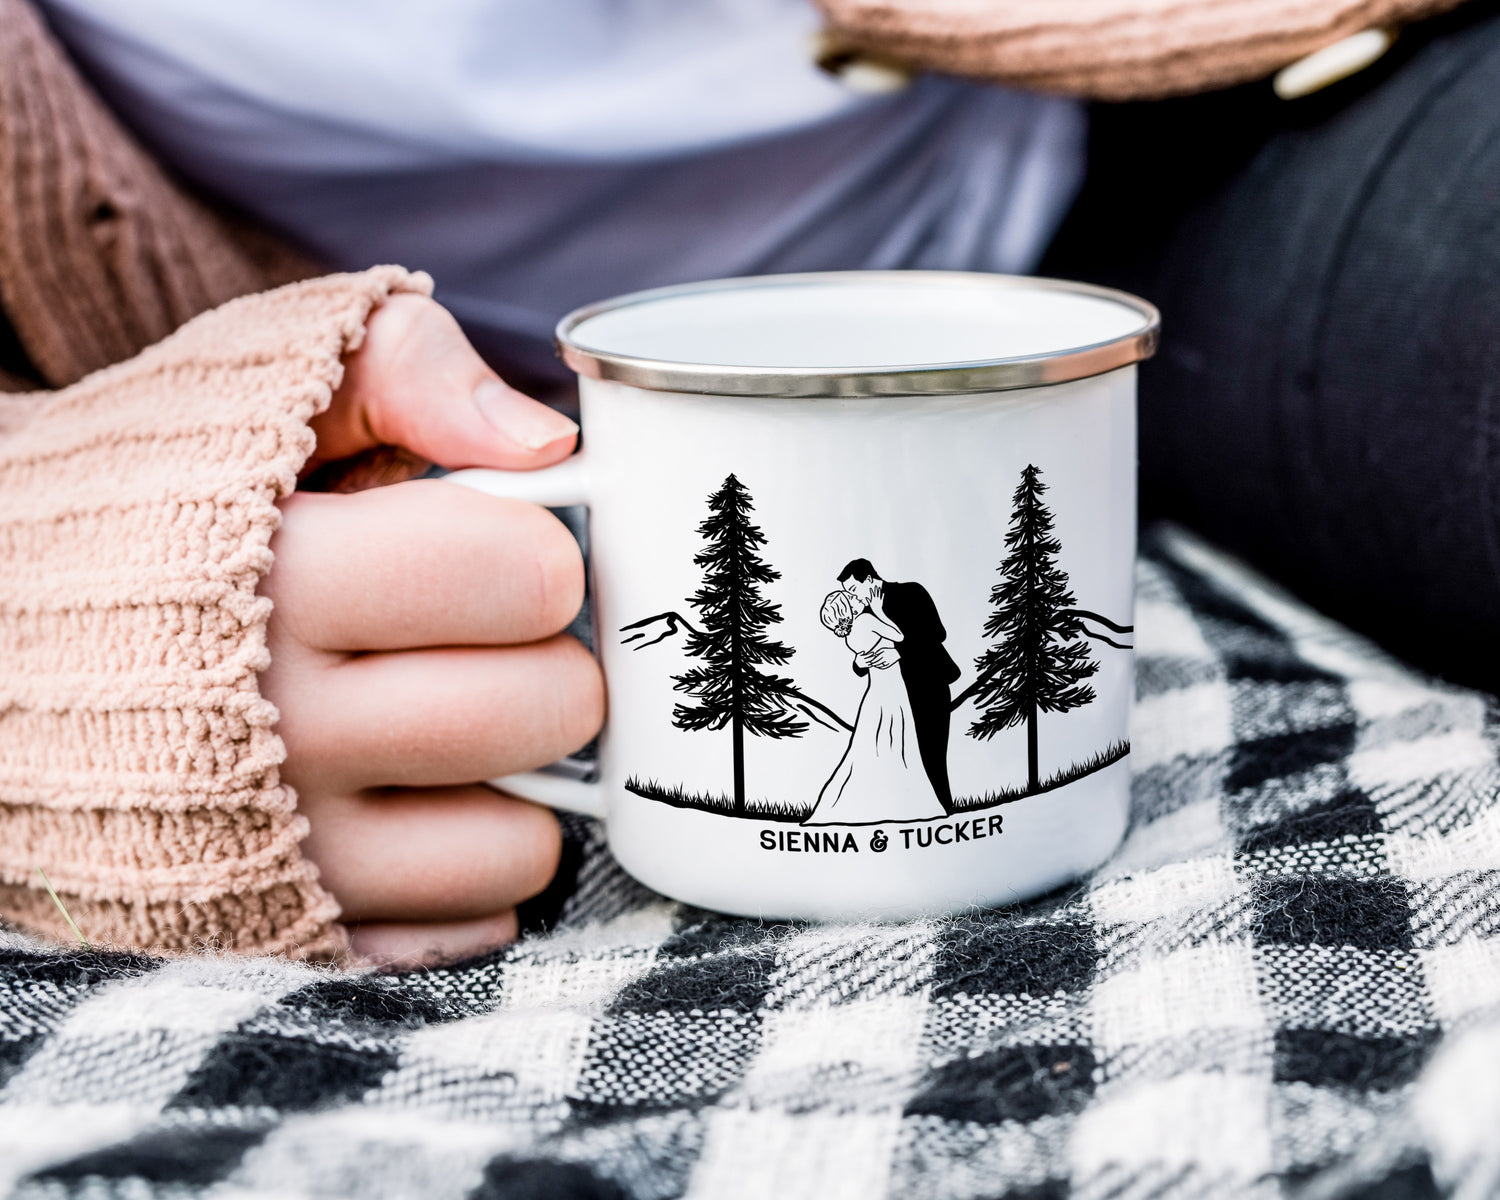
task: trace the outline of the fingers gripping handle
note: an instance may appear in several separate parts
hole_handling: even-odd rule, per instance
[[[587,465],[583,454],[578,454],[554,466],[534,471],[504,471],[488,469],[465,469],[444,476],[445,481],[499,497],[519,499],[546,506],[557,507],[589,504]],[[544,770],[501,777],[487,782],[503,791],[546,806],[600,818],[604,817],[604,788],[600,783],[584,781]]]

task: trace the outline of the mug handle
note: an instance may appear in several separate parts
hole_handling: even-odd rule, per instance
[[[456,471],[443,476],[442,480],[498,497],[518,499],[549,507],[589,505],[588,464],[581,451],[558,465],[531,471],[508,471],[475,468]],[[570,778],[542,770],[514,774],[486,781],[489,785],[519,797],[550,807],[603,819],[605,789],[601,783]]]

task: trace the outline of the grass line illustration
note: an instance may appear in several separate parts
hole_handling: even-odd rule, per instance
[[[625,782],[626,789],[634,794],[679,808],[690,809],[722,815],[732,815],[736,812],[735,798],[722,794],[690,792],[679,786],[662,785],[655,780],[645,781],[633,776]],[[798,823],[812,810],[810,805],[795,805],[763,799],[746,798],[743,815],[752,819]]]
[[[1023,786],[1004,789],[978,796],[955,797],[953,812],[960,813],[981,810],[1048,792],[1075,782],[1123,759],[1130,753],[1130,743],[1122,740],[1114,743],[1104,750],[1043,780],[1037,788],[1031,789]]]
[[[1035,791],[1019,786],[973,796],[955,796],[951,816],[980,811],[1052,791],[1078,781],[1123,759],[1130,753],[1129,741],[1117,741],[1103,751],[1046,778]],[[734,813],[734,799],[724,794],[690,792],[681,787],[630,777],[624,786],[632,793],[676,807],[723,815]],[[796,805],[762,799],[747,799],[745,814],[750,819],[794,823],[800,822],[810,814],[814,805]],[[872,822],[832,823],[871,825],[884,822]]]

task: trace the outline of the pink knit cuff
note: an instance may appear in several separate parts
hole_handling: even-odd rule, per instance
[[[268,543],[280,517],[274,502],[291,492],[315,441],[306,422],[327,406],[342,373],[341,358],[360,344],[369,312],[393,291],[430,292],[427,276],[383,266],[359,274],[330,276],[235,300],[193,320],[154,347],[59,392],[33,395],[34,410],[22,421],[12,396],[0,440],[0,914],[49,937],[71,936],[35,872],[44,868],[90,942],[169,952],[210,944],[239,951],[334,957],[348,944],[333,901],[297,848],[307,829],[277,771],[285,750],[273,727],[276,711],[259,695],[257,673],[268,662],[265,633],[270,603],[255,592],[272,561]]]

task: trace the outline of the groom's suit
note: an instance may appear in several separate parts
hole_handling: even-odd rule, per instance
[[[882,606],[886,617],[903,633],[903,640],[898,649],[902,676],[906,688],[923,766],[941,803],[951,811],[952,797],[948,778],[947,757],[951,711],[951,685],[962,673],[945,648],[946,631],[928,591],[918,583],[884,582]],[[855,665],[856,673],[863,675],[868,670]]]

